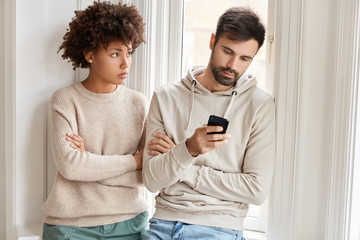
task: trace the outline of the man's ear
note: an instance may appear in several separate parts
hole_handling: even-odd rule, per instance
[[[211,35],[210,42],[209,46],[210,50],[213,50],[215,42],[215,35],[213,32]]]
[[[94,55],[93,51],[84,50],[83,53],[84,56],[87,62],[92,63],[94,60]]]

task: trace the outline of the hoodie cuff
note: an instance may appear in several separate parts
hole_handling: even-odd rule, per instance
[[[178,145],[173,148],[173,154],[174,158],[182,168],[186,168],[190,166],[197,157],[193,157],[188,151],[185,142],[186,140],[183,141],[178,144]]]

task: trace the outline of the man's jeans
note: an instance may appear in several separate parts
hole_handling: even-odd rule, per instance
[[[197,239],[216,240],[246,240],[243,237],[243,231],[233,230],[229,229],[212,227],[197,225],[185,224],[187,223],[172,221],[167,221],[154,218],[151,218],[149,222],[150,222],[150,227],[148,231],[146,236],[146,240],[193,240]]]

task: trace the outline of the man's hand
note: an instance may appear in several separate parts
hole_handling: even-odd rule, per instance
[[[228,140],[231,136],[228,134],[208,134],[206,133],[213,132],[218,132],[222,131],[222,127],[220,126],[206,126],[206,125],[196,129],[194,134],[189,138],[186,141],[186,145],[189,152],[193,157],[200,155],[224,145],[227,144]]]
[[[74,149],[79,150],[77,151],[85,152],[84,140],[78,135],[74,133],[68,133],[67,132],[66,137],[67,135],[66,140],[70,142],[70,146]]]
[[[149,155],[155,156],[166,153],[167,152],[171,150],[175,145],[175,143],[165,134],[159,133],[155,133],[154,135],[155,139],[152,139],[148,144],[147,148],[149,151]]]

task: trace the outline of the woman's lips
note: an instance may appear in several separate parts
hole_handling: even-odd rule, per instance
[[[121,78],[127,78],[128,73],[121,73],[123,74],[118,74],[118,77]]]

